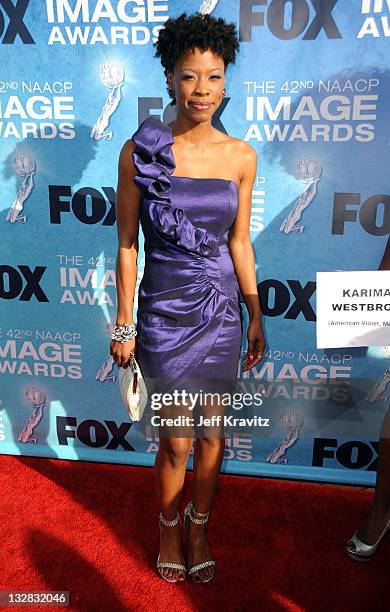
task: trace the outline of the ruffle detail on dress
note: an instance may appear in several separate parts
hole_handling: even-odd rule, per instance
[[[171,188],[171,175],[176,167],[175,161],[172,151],[172,145],[174,141],[171,129],[163,124],[158,118],[149,116],[141,124],[131,138],[137,146],[132,153],[133,162],[137,172],[134,181],[148,201],[150,218],[157,233],[161,238],[165,238],[186,250],[198,253],[203,256],[212,256],[218,254],[219,247],[217,239],[209,235],[206,229],[195,227],[186,216],[183,209],[172,205],[169,195]]]
[[[141,124],[131,138],[137,146],[132,153],[133,162],[137,171],[134,182],[146,196],[161,196],[166,193],[171,189],[171,184],[170,175],[174,170],[176,166],[171,147],[174,141],[171,130],[165,126],[159,119],[152,117],[148,117]]]
[[[205,229],[195,227],[186,216],[183,209],[167,204],[156,201],[150,202],[150,213],[154,228],[158,234],[164,237],[172,239],[177,245],[187,250],[192,251],[207,257],[217,255],[219,248],[217,240],[209,235]]]

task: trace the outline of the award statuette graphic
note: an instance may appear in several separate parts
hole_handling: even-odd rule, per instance
[[[211,14],[218,2],[218,0],[203,0],[203,1],[199,9],[199,13],[202,14]]]
[[[125,77],[123,67],[118,63],[107,61],[101,66],[100,73],[100,79],[103,85],[113,90],[109,94],[103,107],[99,117],[92,129],[90,136],[97,141],[103,139],[108,140],[112,140],[112,131],[107,129],[111,115],[114,113],[118,106],[121,99],[121,88],[124,83],[124,79]]]
[[[113,367],[115,363],[113,358],[109,352],[103,364],[97,373],[95,378],[100,382],[116,382],[116,375],[112,373]],[[111,322],[106,325],[106,333],[110,339],[114,326]]]
[[[375,383],[372,388],[368,393],[365,400],[370,402],[387,400],[387,396],[384,395],[387,386],[390,382],[390,367],[387,367],[382,375]]]
[[[36,162],[30,155],[24,154],[18,154],[14,156],[13,164],[15,172],[24,178],[13,203],[6,216],[6,220],[12,223],[20,222],[21,223],[25,223],[28,216],[20,214],[23,209],[24,204],[31,192],[34,186],[32,178],[36,171]]]
[[[294,444],[299,439],[299,430],[303,423],[303,417],[291,409],[281,415],[280,422],[285,429],[289,430],[287,435],[285,437],[279,444],[277,448],[268,455],[266,462],[274,464],[287,464],[288,458],[284,457],[286,450]]]
[[[26,392],[25,396],[28,404],[33,407],[33,411],[25,426],[18,437],[18,442],[29,443],[38,443],[38,438],[32,436],[33,430],[41,420],[43,415],[43,408],[46,402],[46,396],[41,390],[35,387],[29,387]]]
[[[300,181],[307,185],[307,187],[299,197],[293,209],[281,224],[280,231],[286,234],[293,233],[303,233],[305,225],[301,224],[298,224],[304,211],[310,204],[313,200],[317,192],[317,183],[321,177],[322,169],[320,162],[313,160],[302,160],[298,163],[297,170],[297,175]]]

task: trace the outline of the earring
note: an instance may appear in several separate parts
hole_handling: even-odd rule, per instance
[[[168,95],[172,98],[171,103],[171,105],[175,105],[176,103],[175,91],[169,86],[167,88]]]
[[[225,97],[226,93],[226,88],[224,88],[223,91],[223,96],[221,97]]]

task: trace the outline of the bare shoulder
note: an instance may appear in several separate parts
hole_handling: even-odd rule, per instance
[[[134,140],[128,139],[123,145],[120,151],[119,158],[119,169],[127,173],[131,174],[135,174],[135,169],[133,160],[132,153],[136,147]]]
[[[242,139],[229,136],[230,155],[235,161],[240,170],[240,181],[246,178],[249,180],[253,179],[256,173],[257,165],[257,152],[251,145]]]
[[[255,149],[248,143],[243,140],[235,138],[237,148],[242,156],[247,161],[251,161],[256,160],[257,157],[257,153]]]
[[[257,154],[255,149],[248,143],[243,140],[239,138],[234,137],[227,134],[223,134],[221,142],[225,144],[230,154],[236,154],[237,156],[244,157],[246,161],[256,159]]]
[[[129,155],[133,152],[136,146],[135,142],[131,139],[127,139],[122,146],[120,153],[120,156],[124,156]]]
[[[226,144],[232,153],[234,152],[238,155],[243,156],[248,160],[256,158],[256,151],[250,144],[239,138],[234,137],[227,134],[225,134],[223,139]]]

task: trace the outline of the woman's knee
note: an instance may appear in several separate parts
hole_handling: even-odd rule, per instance
[[[200,446],[200,450],[212,450],[219,451],[222,445],[223,447],[226,439],[218,433],[220,432],[214,431],[216,432],[207,432],[207,436],[201,437],[196,437],[196,444]],[[215,433],[215,436],[212,434]]]
[[[172,465],[179,466],[187,463],[188,457],[191,451],[192,443],[192,439],[182,439],[166,438],[164,439],[160,439],[160,448],[163,453],[165,453]]]

